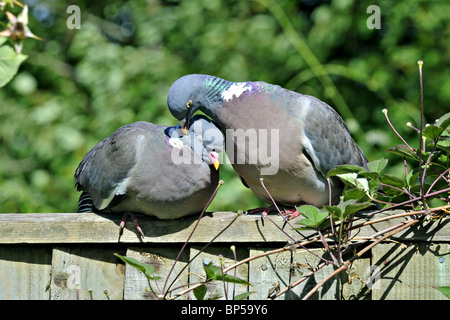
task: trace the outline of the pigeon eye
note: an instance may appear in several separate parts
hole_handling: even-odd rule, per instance
[[[187,110],[188,109],[192,107],[192,102],[193,101],[189,100],[186,105]]]

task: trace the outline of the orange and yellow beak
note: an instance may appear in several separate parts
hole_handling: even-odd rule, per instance
[[[182,122],[183,122],[181,119],[180,123],[181,129],[184,135],[188,134],[189,126],[189,115],[190,114],[186,115],[186,117],[184,121],[184,125]]]
[[[217,152],[211,151],[213,152],[210,152],[209,156],[216,170],[218,170],[220,164],[219,160],[219,156]]]

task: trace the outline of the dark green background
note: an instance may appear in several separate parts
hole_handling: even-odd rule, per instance
[[[390,159],[389,171],[403,177],[402,160],[385,152],[387,148],[401,143],[389,126],[381,110],[386,107],[397,130],[413,145],[418,145],[417,135],[404,124],[410,121],[415,127],[419,124],[420,96],[417,60],[424,60],[424,86],[425,120],[431,122],[450,110],[450,46],[450,1],[360,1],[352,0],[330,1],[227,1],[213,0],[165,1],[47,1],[30,1],[29,26],[33,33],[46,39],[43,43],[30,38],[25,41],[23,51],[29,57],[23,64],[14,80],[0,90],[0,212],[70,212],[75,211],[78,195],[74,188],[73,173],[83,156],[99,141],[126,123],[142,120],[169,125],[177,124],[168,111],[166,102],[167,92],[172,82],[182,75],[190,73],[205,73],[236,81],[261,80],[320,98],[335,108],[345,119],[355,139],[371,161],[385,156]],[[240,182],[229,164],[222,168],[223,185],[209,210],[245,210],[262,204]],[[65,11],[71,3],[81,8],[81,29],[68,30],[66,24],[69,14]],[[381,13],[381,29],[369,29],[365,23],[370,16],[366,11],[369,5],[378,5]],[[0,12],[0,21],[6,22],[5,12]],[[16,6],[11,11],[17,14],[21,9]]]

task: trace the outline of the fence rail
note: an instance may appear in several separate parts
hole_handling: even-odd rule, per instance
[[[154,299],[153,295],[149,292],[147,279],[136,269],[124,264],[114,254],[131,257],[155,266],[155,274],[161,278],[153,285],[156,291],[171,283],[177,274],[181,273],[173,287],[172,296],[180,292],[189,284],[197,283],[204,274],[203,262],[210,261],[219,266],[219,255],[227,266],[250,257],[259,257],[242,264],[229,273],[252,283],[252,287],[212,282],[206,297],[231,297],[249,290],[253,292],[248,299],[264,299],[291,284],[320,264],[325,253],[322,246],[309,246],[307,251],[303,248],[281,251],[264,257],[265,252],[284,247],[293,239],[300,239],[299,233],[277,215],[263,221],[259,216],[241,215],[234,221],[237,214],[232,212],[217,212],[204,215],[166,283],[166,278],[181,248],[197,223],[196,217],[167,221],[158,220],[150,217],[138,216],[139,222],[145,234],[145,239],[139,239],[132,220],[128,221],[123,234],[119,237],[120,215],[62,213],[0,214],[0,299],[137,299]],[[446,299],[434,286],[450,286],[450,219],[444,218],[439,221],[422,223],[398,233],[388,241],[378,244],[360,259],[356,260],[346,272],[328,282],[313,295],[312,299]],[[333,271],[333,265],[326,265],[306,281],[288,291],[276,299],[300,299],[313,287]],[[364,227],[353,233],[357,239],[365,238],[409,218],[400,217]],[[194,298],[191,292],[178,297],[182,299]],[[201,249],[217,235],[220,235],[205,249]],[[233,244],[236,249],[236,258],[230,248]],[[302,236],[309,236],[310,232],[302,231]],[[185,268],[189,262],[196,254],[200,254]],[[399,214],[398,210],[385,215]]]

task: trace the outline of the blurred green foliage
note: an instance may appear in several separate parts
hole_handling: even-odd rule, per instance
[[[28,56],[13,81],[0,90],[0,212],[71,212],[75,210],[79,194],[74,189],[73,173],[84,155],[99,141],[121,126],[133,121],[142,120],[173,126],[177,122],[169,113],[166,102],[167,92],[172,82],[182,75],[190,73],[205,73],[236,81],[261,80],[320,98],[335,108],[345,119],[354,137],[369,159],[390,158],[389,170],[401,177],[404,173],[402,160],[384,151],[400,142],[389,127],[381,110],[386,107],[397,130],[413,145],[418,145],[418,135],[404,124],[409,121],[418,128],[420,95],[417,61],[424,60],[424,96],[426,121],[431,122],[450,110],[450,48],[449,1],[377,1],[381,15],[381,29],[369,29],[365,23],[371,14],[366,11],[373,1],[339,0],[276,1],[272,0],[240,1],[212,0],[86,1],[29,0],[29,27],[46,41],[25,40],[22,52]],[[221,167],[224,183],[209,210],[244,210],[263,205],[251,192],[242,185],[229,164]],[[65,23],[71,14],[65,11],[71,3],[81,8],[81,29],[69,29]],[[6,21],[4,12],[0,11],[0,21]]]

